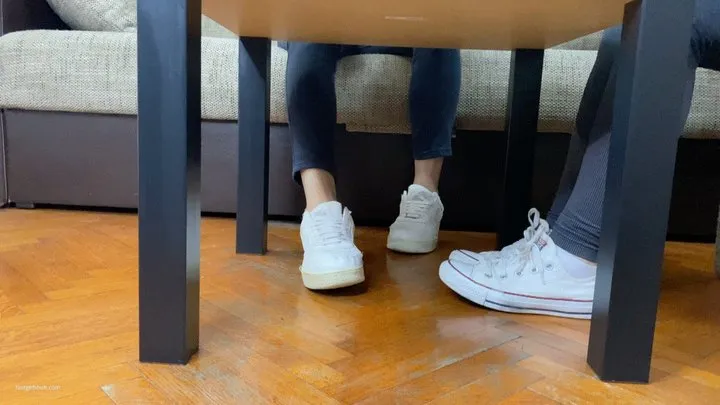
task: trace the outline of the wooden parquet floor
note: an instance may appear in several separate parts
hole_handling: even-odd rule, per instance
[[[596,379],[585,362],[589,322],[533,316],[511,316],[479,309],[454,295],[438,281],[437,266],[454,246],[489,250],[495,241],[492,235],[443,232],[439,252],[425,256],[404,256],[385,251],[385,229],[359,229],[358,244],[365,253],[368,282],[362,287],[328,295],[304,290],[297,270],[302,255],[295,225],[273,224],[269,236],[270,253],[263,257],[234,255],[234,221],[227,219],[205,219],[202,226],[201,351],[187,367],[138,363],[137,222],[135,215],[0,209],[0,404],[34,404],[612,404],[720,404],[720,283],[712,272],[713,249],[711,245],[668,243],[651,385],[606,384]]]

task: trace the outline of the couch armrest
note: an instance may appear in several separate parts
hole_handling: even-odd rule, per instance
[[[53,11],[45,0],[0,0],[0,35],[16,31],[39,29],[69,29]]]

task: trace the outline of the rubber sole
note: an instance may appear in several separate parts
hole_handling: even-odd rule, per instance
[[[437,248],[438,240],[426,241],[422,241],[402,240],[398,239],[394,240],[388,238],[387,244],[387,248],[395,252],[414,254],[424,254],[432,252]]]
[[[590,319],[592,312],[592,302],[536,298],[537,297],[520,296],[497,290],[492,289],[472,281],[462,274],[446,260],[441,264],[439,274],[441,281],[459,295],[481,306],[503,312],[523,314],[533,314],[578,319]]]
[[[310,273],[303,271],[302,266],[300,270],[305,287],[312,290],[328,290],[342,288],[362,283],[365,279],[363,267],[352,269],[338,271],[330,273]]]

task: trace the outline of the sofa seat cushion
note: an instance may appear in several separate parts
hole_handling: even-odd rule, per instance
[[[132,33],[57,31],[23,31],[0,37],[0,108],[132,115],[137,113],[136,35]],[[385,133],[409,133],[407,97],[411,67],[409,59],[386,55],[365,55],[346,58],[339,63],[337,75],[338,122],[346,125],[349,131]],[[502,51],[462,51],[463,71],[461,97],[456,128],[463,130],[491,130],[500,131],[504,129],[510,62],[510,53]],[[546,51],[541,100],[539,129],[543,132],[571,132],[580,100],[596,55],[594,51],[553,50]],[[202,38],[202,117],[211,120],[233,120],[237,118],[237,43],[235,39]],[[720,137],[720,73],[700,69],[696,83],[696,92],[686,134],[692,137]],[[274,46],[272,52],[271,119],[273,123],[286,123],[285,88],[286,52]]]
[[[73,29],[93,31],[135,31],[136,25],[136,6],[137,0],[47,0],[49,4],[60,18]]]
[[[68,26],[76,30],[114,32],[136,32],[137,22],[137,0],[48,0],[49,4]],[[226,38],[236,38],[235,34],[203,14],[201,22],[203,36]]]
[[[598,50],[603,35],[603,31],[600,31],[593,33],[554,47],[553,49],[566,50]]]

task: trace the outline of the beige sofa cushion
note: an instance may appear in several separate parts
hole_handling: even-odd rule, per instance
[[[48,0],[49,4],[68,26],[76,30],[116,32],[136,32],[137,22],[137,0]],[[208,17],[202,15],[202,35],[206,36],[226,38],[236,38],[235,34],[225,28]]]
[[[604,31],[599,31],[568,42],[557,46],[552,49],[571,50],[598,50],[602,37]]]
[[[231,38],[237,40],[237,35],[232,32],[218,23],[203,14],[202,19],[202,35],[204,36],[220,38]]]
[[[96,31],[135,31],[136,27],[136,6],[137,0],[47,0],[49,4],[53,9],[71,28],[79,30]]]
[[[131,33],[120,33],[57,31],[26,31],[0,36],[0,107],[33,110],[82,112],[108,114],[137,114],[136,35]],[[409,133],[407,97],[411,64],[407,58],[385,55],[366,55],[345,58],[339,63],[337,77],[338,121],[352,131],[402,133]],[[457,123],[459,130],[504,130],[510,61],[510,53],[501,51],[462,51],[463,71],[461,95]],[[580,100],[596,55],[595,51],[571,51],[554,49],[546,52],[542,89],[539,129],[544,132],[571,132]],[[237,119],[237,43],[235,39],[202,38],[202,115],[204,119],[231,120]],[[720,73],[700,69],[698,73],[695,96],[686,134],[692,137],[720,137]],[[275,123],[287,123],[285,99],[285,72],[287,52],[273,46],[272,53],[271,120]]]

